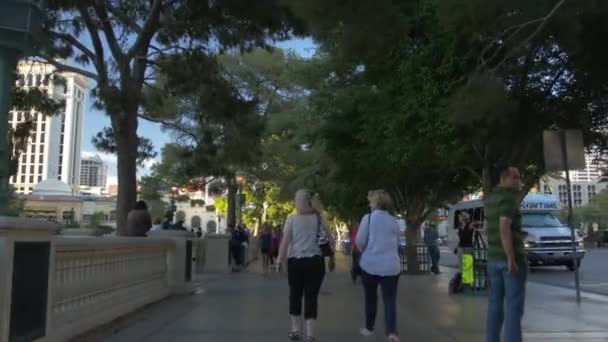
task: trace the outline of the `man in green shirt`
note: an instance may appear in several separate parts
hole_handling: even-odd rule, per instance
[[[500,175],[500,183],[485,199],[484,208],[488,240],[488,274],[490,281],[487,322],[487,342],[500,342],[501,332],[504,320],[505,330],[505,342],[522,342],[522,332],[521,323],[524,311],[525,299],[525,291],[528,266],[523,243],[524,237],[521,226],[520,200],[521,176],[519,170],[514,167],[508,167],[501,170]]]

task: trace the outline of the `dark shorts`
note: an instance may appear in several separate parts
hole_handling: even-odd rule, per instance
[[[268,256],[272,255],[271,254],[271,249],[269,248],[262,248],[261,251],[262,254]]]

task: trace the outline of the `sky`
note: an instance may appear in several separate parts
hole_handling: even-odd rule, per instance
[[[117,173],[116,156],[102,153],[96,151],[91,142],[92,137],[104,128],[110,126],[110,122],[109,118],[105,113],[94,108],[90,96],[87,94],[85,105],[85,117],[82,130],[82,158],[98,155],[108,164],[108,185],[117,184]],[[155,147],[159,153],[159,158],[161,148],[166,144],[171,142],[170,133],[162,132],[159,124],[148,122],[141,119],[139,122],[138,135],[149,138],[153,141]],[[315,52],[316,48],[314,42],[308,38],[302,39],[294,39],[275,44],[277,47],[288,50],[292,50],[303,57],[311,57]],[[156,161],[148,161],[146,165],[138,170],[138,176],[148,174],[150,166]]]

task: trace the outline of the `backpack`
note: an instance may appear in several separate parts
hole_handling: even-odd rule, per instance
[[[449,285],[449,293],[452,294],[462,293],[464,290],[464,286],[462,282],[462,276],[461,272],[459,272],[450,280]]]

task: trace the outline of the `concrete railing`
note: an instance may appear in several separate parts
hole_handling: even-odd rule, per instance
[[[55,248],[52,287],[50,292],[51,306],[50,330],[49,339],[55,341],[62,341],[120,317],[135,310],[140,307],[167,297],[171,292],[170,268],[169,261],[175,247],[172,241],[167,239],[133,238],[67,238],[57,237],[54,244]]]
[[[172,294],[187,293],[193,290],[191,281],[195,272],[204,269],[191,264],[204,250],[202,241],[192,240],[190,236],[182,233],[172,236],[140,238],[100,237],[65,237],[54,235],[56,227],[30,220],[9,219],[0,217],[0,277],[0,342],[17,341],[43,341],[62,342],[114,320],[148,304],[156,302]]]

